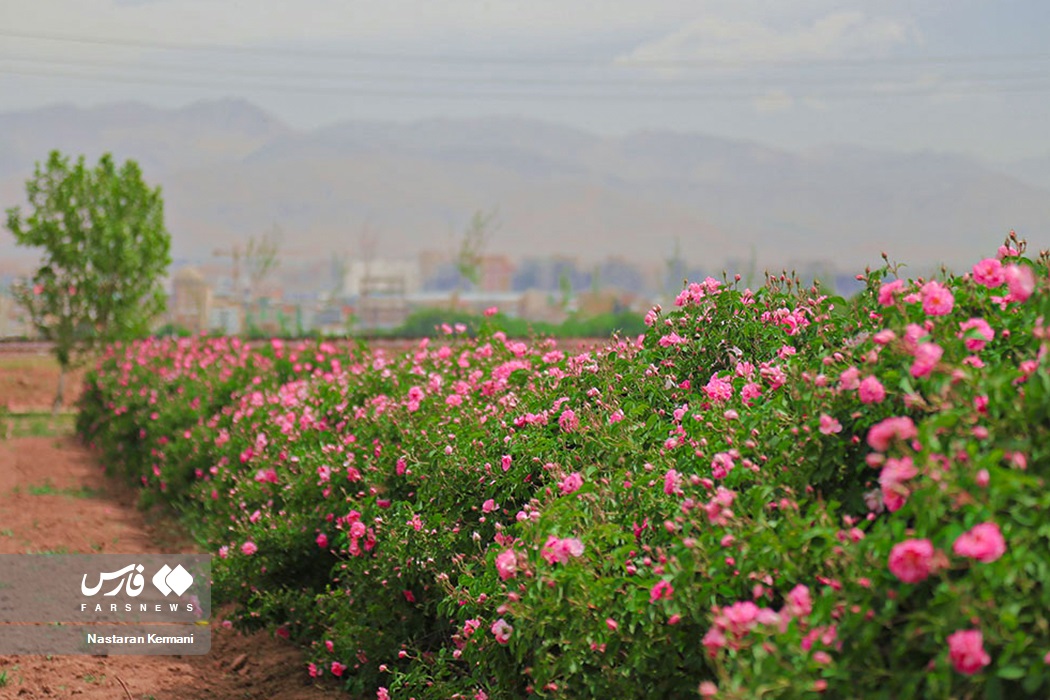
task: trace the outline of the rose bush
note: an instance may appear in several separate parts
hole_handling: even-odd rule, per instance
[[[907,280],[889,266],[866,274],[867,291],[848,301],[778,276],[757,291],[710,279],[685,287],[672,310],[652,309],[644,336],[572,354],[549,340],[513,341],[486,321],[471,338],[448,328],[404,354],[324,343],[247,347],[227,338],[150,342],[112,348],[89,378],[79,421],[81,433],[149,494],[179,507],[204,546],[216,553],[216,595],[237,602],[241,625],[270,627],[309,646],[311,675],[333,677],[356,694],[404,698],[633,697],[1044,697],[1049,691],[1050,491],[1050,370],[1047,358],[1048,256],[1030,257],[1014,237],[998,253],[960,276]]]

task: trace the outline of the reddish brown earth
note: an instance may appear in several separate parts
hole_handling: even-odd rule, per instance
[[[209,655],[193,657],[135,656],[0,656],[0,680],[6,676],[6,684],[0,686],[0,699],[30,700],[75,697],[81,700],[127,700],[268,699],[309,700],[346,698],[330,686],[317,685],[307,675],[302,653],[291,644],[265,634],[247,636],[221,628],[213,618],[213,644]],[[106,478],[95,456],[68,434],[43,437],[16,437],[5,440],[0,429],[0,553],[68,552],[163,553],[192,551],[192,545],[169,520],[137,510],[135,492]],[[54,386],[18,394],[30,406],[48,406]],[[4,405],[13,372],[0,358],[0,405]]]
[[[11,352],[0,345],[0,409],[7,407],[13,411],[38,410],[50,410],[57,387],[59,369],[57,363],[45,348],[33,351]],[[81,392],[81,382],[85,370],[74,370],[66,376],[63,408],[72,408]]]

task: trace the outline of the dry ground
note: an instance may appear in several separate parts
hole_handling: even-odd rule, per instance
[[[44,351],[24,352],[9,352],[0,348],[0,408],[6,407],[13,411],[50,409],[55,395],[59,373],[58,366],[52,355]],[[80,394],[84,370],[76,370],[66,377],[63,407],[67,409],[72,408]]]
[[[71,419],[67,416],[54,421],[37,417],[29,421],[16,418],[8,440],[0,429],[0,553],[91,553],[167,553],[192,551],[192,545],[170,521],[137,510],[135,491],[106,478],[96,458],[70,435]],[[128,656],[0,656],[0,700],[76,697],[81,700],[143,700],[266,699],[312,700],[344,697],[328,686],[314,685],[306,673],[302,654],[293,645],[264,634],[245,636],[219,627],[215,618],[212,651],[205,657]],[[0,406],[44,408],[49,405],[55,387],[47,378],[57,376],[45,357],[14,358],[0,355]],[[10,387],[14,387],[17,401],[8,401]]]

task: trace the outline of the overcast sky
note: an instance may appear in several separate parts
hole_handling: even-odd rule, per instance
[[[604,133],[660,128],[711,133],[791,148],[843,142],[899,150],[933,149],[1007,160],[1050,154],[1050,46],[1050,3],[1045,0],[953,0],[838,2],[817,0],[169,0],[5,0],[0,3],[0,111],[20,110],[63,101],[85,106],[131,99],[166,107],[230,95],[247,98],[299,129],[348,119],[409,120],[434,117],[512,115],[544,119]]]

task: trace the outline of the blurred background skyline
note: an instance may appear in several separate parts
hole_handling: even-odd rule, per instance
[[[62,101],[84,106],[131,100],[169,107],[225,96],[246,98],[295,128],[310,129],[344,120],[412,121],[436,117],[517,116],[557,122],[607,135],[652,128],[701,132],[793,149],[840,142],[897,150],[942,150],[1006,162],[1049,153],[1044,130],[1050,87],[1050,54],[1045,45],[1050,7],[1037,0],[951,0],[860,2],[737,0],[730,2],[596,0],[515,2],[475,0],[390,0],[383,2],[253,0],[41,0],[0,6],[0,110],[26,110]]]
[[[0,204],[18,205],[33,165],[54,148],[93,159],[105,150],[140,162],[149,181],[163,186],[176,266],[198,270],[215,290],[236,285],[221,255],[276,227],[282,233],[281,294],[355,294],[352,264],[368,260],[407,277],[400,289],[421,293],[473,287],[456,278],[451,258],[474,212],[499,212],[485,246],[490,291],[623,288],[647,302],[685,276],[793,267],[843,284],[885,251],[920,274],[943,262],[958,268],[990,253],[1011,228],[1039,248],[1050,244],[1050,51],[1044,46],[1050,6],[1036,1],[833,2],[810,0],[508,2],[478,0],[351,2],[343,0],[40,0],[0,5]],[[33,260],[0,233],[0,283]]]

